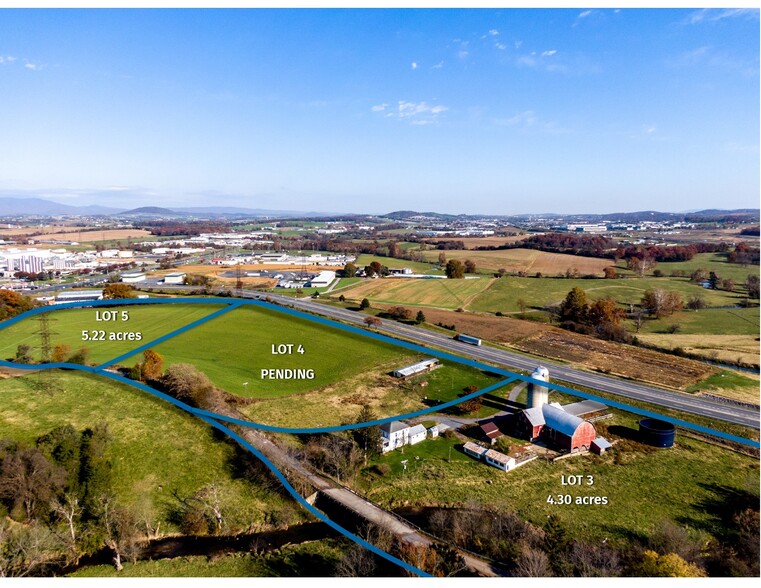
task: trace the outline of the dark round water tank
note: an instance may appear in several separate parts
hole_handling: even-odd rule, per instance
[[[664,448],[672,447],[674,443],[676,429],[675,425],[665,421],[650,418],[639,421],[639,429],[641,441],[652,446]]]

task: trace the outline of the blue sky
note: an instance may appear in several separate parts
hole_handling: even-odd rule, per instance
[[[226,206],[367,213],[406,209],[459,213],[599,212],[759,207],[759,10],[502,9],[460,10],[4,10],[0,19],[0,196],[41,196],[69,204]]]

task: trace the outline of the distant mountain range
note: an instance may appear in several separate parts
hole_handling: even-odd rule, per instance
[[[73,206],[35,197],[27,198],[0,197],[0,216],[115,216],[121,218],[150,219],[173,218],[244,218],[248,217],[289,218],[323,218],[344,219],[355,216],[367,216],[360,212],[355,215],[337,213],[260,209],[220,206],[166,208],[153,206],[141,207],[128,210],[97,205]],[[716,220],[734,218],[746,220],[746,216],[758,219],[759,209],[744,209],[728,210],[710,209],[685,212],[668,212],[648,211],[596,214],[557,214],[553,213],[512,215],[461,214],[456,215],[433,212],[420,212],[408,210],[391,212],[380,216],[391,220],[412,220],[422,218],[444,221],[492,218],[524,220],[537,217],[562,220],[569,222],[598,222],[615,221],[628,222],[682,220]]]
[[[15,216],[20,215],[39,216],[76,215],[88,216],[97,215],[106,215],[119,212],[119,209],[95,205],[87,206],[71,206],[39,198],[22,198],[0,197],[0,216]]]
[[[332,216],[332,213],[300,211],[253,209],[237,207],[180,207],[171,209],[151,206],[127,210],[123,209],[95,205],[85,206],[71,206],[39,198],[22,198],[0,197],[0,216],[17,216],[21,215],[36,216],[122,216],[144,218],[166,218],[199,216],[210,217],[275,217],[279,218],[310,217],[319,217]]]
[[[558,222],[603,222],[616,221],[630,223],[646,221],[679,221],[694,222],[708,220],[717,220],[733,218],[744,221],[748,217],[753,217],[749,220],[759,219],[760,209],[738,209],[732,210],[710,209],[685,212],[674,212],[644,211],[597,214],[574,214],[540,213],[513,215],[451,215],[432,212],[402,211],[391,212],[381,217],[396,220],[416,220],[423,218],[432,220],[483,219],[492,218],[513,219],[517,221],[522,221],[539,218],[552,219]]]

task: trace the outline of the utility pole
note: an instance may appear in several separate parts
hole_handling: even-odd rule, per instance
[[[39,323],[39,329],[37,333],[40,337],[40,363],[50,363],[52,359],[51,338],[52,333],[50,329],[50,321],[55,319],[51,319],[48,313],[43,312],[38,315],[35,320]],[[38,385],[39,389],[51,394],[58,390],[52,370],[48,369],[43,369],[38,374]]]

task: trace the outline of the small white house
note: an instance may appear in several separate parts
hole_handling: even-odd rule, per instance
[[[439,437],[439,429],[437,425],[433,425],[432,427],[428,428],[428,433],[432,439],[435,438]]]

